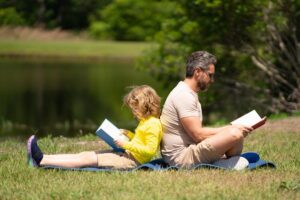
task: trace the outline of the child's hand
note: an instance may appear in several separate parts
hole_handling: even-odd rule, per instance
[[[127,136],[128,138],[128,135],[130,131],[129,131],[125,129],[119,129],[123,135]]]
[[[125,143],[124,141],[120,140],[116,140],[114,141],[116,145],[122,148],[124,147]]]

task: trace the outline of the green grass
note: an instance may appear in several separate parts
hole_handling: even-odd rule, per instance
[[[81,172],[45,170],[30,168],[26,165],[26,139],[11,138],[1,139],[0,144],[0,199],[300,199],[300,131],[296,129],[291,132],[258,130],[247,138],[245,142],[245,151],[255,151],[260,153],[262,159],[273,161],[277,164],[277,169],[260,169],[252,171],[225,171],[204,169],[191,171],[163,171],[111,172]],[[101,142],[96,143],[92,141],[99,141],[96,136],[89,134],[73,138],[55,137],[47,137],[39,139],[39,144],[45,153],[71,153],[107,147]]]
[[[281,113],[273,114],[268,118],[274,120],[278,119],[282,119],[286,118],[290,116],[300,116],[300,111],[297,111],[291,114],[285,113]]]
[[[43,57],[65,57],[96,58],[116,58],[131,59],[136,57],[140,55],[142,51],[151,45],[150,43],[136,42],[119,42],[107,41],[79,40],[48,40],[44,41],[38,40],[28,40],[4,39],[0,39],[0,56],[10,56]]]

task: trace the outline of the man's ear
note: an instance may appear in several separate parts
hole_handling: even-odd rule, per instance
[[[199,76],[200,72],[200,70],[199,69],[195,69],[194,71],[194,75],[197,76]]]

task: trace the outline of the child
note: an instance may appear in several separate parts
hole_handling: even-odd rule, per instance
[[[36,167],[47,165],[52,165],[64,167],[83,167],[87,166],[94,167],[105,167],[119,169],[124,169],[133,168],[139,165],[150,161],[156,153],[162,137],[162,127],[159,119],[160,113],[160,98],[157,94],[154,89],[146,85],[134,87],[123,99],[125,105],[131,108],[133,114],[139,122],[134,134],[131,132],[126,130],[122,130],[123,134],[130,138],[130,142],[125,142],[120,140],[116,140],[115,143],[126,151],[123,153],[110,151],[104,152],[99,152],[89,151],[76,154],[61,154],[49,155],[43,154],[37,144],[37,140],[34,135],[30,137],[27,144],[28,160],[29,165]]]

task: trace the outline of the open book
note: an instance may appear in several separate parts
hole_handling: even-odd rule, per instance
[[[102,139],[109,145],[113,148],[114,151],[119,152],[124,152],[124,149],[123,149],[116,145],[114,141],[118,139],[119,140],[129,141],[129,138],[122,134],[120,130],[113,124],[108,120],[106,118],[99,127],[96,132],[96,135],[100,137]]]
[[[264,125],[267,119],[266,117],[261,118],[255,110],[252,110],[252,111],[246,114],[231,122],[232,125],[242,125],[246,126],[251,127],[254,129],[256,129],[261,126]]]

